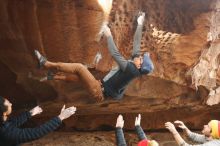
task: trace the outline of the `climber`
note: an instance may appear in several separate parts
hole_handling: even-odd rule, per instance
[[[179,146],[220,146],[220,121],[216,120],[212,120],[207,124],[209,125],[204,125],[204,127],[202,131],[202,134],[198,134],[190,131],[185,125],[182,121],[175,121],[174,123],[178,125],[179,128],[183,129],[190,139],[195,142],[199,143],[201,144],[196,145],[192,145],[185,142],[180,135],[173,124],[170,122],[165,123],[165,127],[172,133],[175,139]]]
[[[23,143],[38,139],[53,131],[59,127],[61,125],[63,120],[68,118],[75,113],[76,109],[74,106],[65,109],[65,104],[63,107],[60,114],[57,117],[53,118],[49,121],[37,127],[33,128],[19,128],[20,126],[33,116],[34,116],[41,113],[42,109],[38,106],[29,111],[27,111],[23,113],[19,116],[11,118],[10,116],[12,111],[12,103],[7,99],[1,96],[0,97],[0,111],[1,115],[0,120],[0,145],[5,146],[14,146]]]
[[[137,118],[136,116],[135,123],[135,130],[137,134],[139,139],[138,146],[159,146],[159,144],[154,140],[148,140],[143,130],[140,125],[141,121],[141,115],[139,114]],[[124,136],[122,128],[124,127],[124,121],[122,115],[119,115],[117,119],[116,126],[116,140],[117,146],[126,146],[126,142]]]
[[[98,81],[88,70],[85,66],[79,63],[56,63],[49,61],[36,50],[35,49],[35,54],[39,61],[39,66],[44,67],[48,69],[56,69],[60,71],[73,74],[73,76],[59,75],[48,74],[46,79],[50,80],[53,79],[58,80],[79,81],[79,77],[84,83],[87,87],[92,96],[99,102],[103,100],[107,97],[110,97],[114,99],[121,99],[124,93],[126,87],[131,80],[143,74],[151,73],[154,67],[149,55],[149,53],[145,53],[144,56],[140,55],[140,45],[145,14],[145,13],[141,12],[137,20],[138,24],[134,37],[134,43],[132,55],[132,60],[125,60],[118,51],[113,40],[110,29],[107,25],[104,25],[101,30],[107,39],[108,47],[110,53],[119,66],[116,70],[112,70],[106,75],[102,81]]]

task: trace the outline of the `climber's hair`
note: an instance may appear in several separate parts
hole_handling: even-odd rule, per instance
[[[1,96],[0,97],[0,117],[1,115],[0,120],[0,127],[2,125],[4,121],[3,118],[3,113],[7,111],[7,106],[4,105],[5,101],[5,98]]]

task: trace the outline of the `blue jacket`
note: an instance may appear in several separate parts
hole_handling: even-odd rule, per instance
[[[103,79],[104,95],[108,97],[109,96],[115,99],[121,99],[123,96],[127,85],[135,78],[143,74],[147,74],[149,73],[154,69],[153,64],[149,56],[144,57],[144,63],[141,65],[145,65],[143,70],[142,68],[140,69],[137,68],[134,63],[130,61],[125,59],[119,52],[113,40],[112,36],[108,36],[107,39],[108,47],[109,51],[113,58],[117,63],[119,67],[113,74],[111,72]],[[140,53],[140,46],[142,30],[143,26],[139,25],[138,24],[134,37],[134,42],[132,56],[134,56]]]

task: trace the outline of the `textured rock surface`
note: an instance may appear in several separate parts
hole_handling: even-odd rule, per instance
[[[103,58],[98,65],[98,70],[93,72],[97,79],[101,79],[115,64],[108,52],[105,38],[98,42],[96,40],[97,34],[104,19],[104,15],[101,8],[96,0],[61,0],[57,1],[49,0],[6,0],[0,2],[0,76],[1,80],[0,87],[0,94],[9,97],[14,104],[16,109],[22,110],[40,103],[46,112],[32,120],[33,123],[39,123],[53,116],[57,115],[61,108],[63,103],[68,103],[68,105],[76,105],[78,109],[77,115],[66,121],[63,130],[75,129],[82,130],[98,130],[113,129],[116,117],[119,113],[123,113],[127,122],[125,129],[132,129],[134,118],[138,113],[142,113],[144,122],[143,127],[146,129],[160,129],[164,128],[164,122],[178,119],[184,121],[193,128],[200,128],[211,119],[219,117],[220,110],[219,105],[209,107],[204,104],[209,92],[205,87],[199,86],[197,92],[195,87],[191,86],[192,78],[189,72],[199,61],[202,53],[206,47],[206,43],[207,35],[212,26],[209,20],[213,16],[213,12],[218,13],[217,4],[218,0],[148,0],[114,0],[112,10],[110,14],[109,23],[116,43],[121,53],[128,59],[132,49],[133,36],[136,26],[136,18],[139,10],[147,12],[141,46],[141,51],[149,51],[155,64],[155,70],[152,75],[142,77],[133,81],[126,91],[126,95],[122,101],[108,101],[98,104],[92,104],[89,98],[89,95],[80,83],[69,83],[57,81],[50,81],[43,84],[37,80],[44,75],[47,71],[36,69],[37,63],[32,50],[37,49],[45,55],[49,60],[67,62],[78,62],[87,64],[92,63],[95,56],[98,51],[102,52]],[[216,73],[216,86],[219,86],[220,72],[217,66]],[[211,43],[212,48],[217,50],[219,43],[217,40],[215,43]]]

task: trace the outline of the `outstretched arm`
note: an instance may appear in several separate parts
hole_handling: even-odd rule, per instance
[[[42,125],[36,128],[26,128],[24,129],[14,128],[4,136],[9,140],[14,141],[17,143],[17,144],[27,142],[38,139],[43,136],[56,129],[60,126],[62,122],[61,121],[57,116],[56,118],[54,118]]]
[[[145,14],[146,13],[140,12],[140,15],[137,20],[138,23],[134,36],[133,48],[132,55],[133,56],[140,53],[140,48],[142,35],[143,25]]]
[[[75,107],[70,107],[66,109],[65,110],[65,106],[64,106],[61,111],[60,115],[59,116],[54,118],[38,127],[34,128],[26,128],[22,129],[18,128],[13,125],[12,121],[10,121],[9,120],[8,125],[11,126],[10,131],[6,131],[5,135],[4,133],[5,138],[11,141],[17,142],[15,143],[18,144],[34,140],[38,139],[44,136],[50,132],[54,131],[56,129],[61,125],[62,121],[63,120],[69,117],[75,113],[76,109]]]
[[[116,129],[116,136],[117,146],[126,146],[126,144],[123,131],[122,128],[118,127]]]
[[[143,130],[140,125],[141,121],[141,115],[139,114],[137,118],[136,116],[135,123],[135,130],[137,134],[140,141],[146,139],[147,139],[147,138]]]
[[[124,71],[127,65],[128,61],[119,53],[118,49],[115,44],[110,30],[108,26],[106,25],[104,26],[103,27],[104,31],[103,29],[105,35],[107,38],[108,49],[110,53],[119,66],[121,70],[122,69]]]
[[[175,127],[171,122],[167,122],[166,124],[165,122],[165,127],[172,133],[175,139],[179,146],[189,146],[188,144],[186,145],[186,143],[179,134]]]
[[[184,131],[192,141],[199,143],[205,143],[207,140],[205,136],[205,135],[198,134],[190,131],[185,125],[182,121],[178,121],[178,120],[173,123],[178,124],[178,127],[184,130]]]
[[[147,139],[147,138],[141,126],[135,126],[135,129],[137,134],[140,141],[146,139]]]
[[[176,141],[179,146],[209,146],[205,144],[191,145],[185,142],[178,132],[175,127],[171,122],[167,122],[166,124],[165,122],[165,127],[172,133]]]
[[[18,116],[16,117],[11,118],[10,120],[12,124],[16,127],[17,127],[23,124],[29,119],[33,116],[34,116],[41,113],[43,111],[41,107],[37,106],[36,107],[29,111],[24,112]]]
[[[116,126],[116,140],[117,146],[126,146],[126,142],[124,136],[123,130],[122,129],[124,125],[124,121],[122,115],[119,115],[117,119]]]

